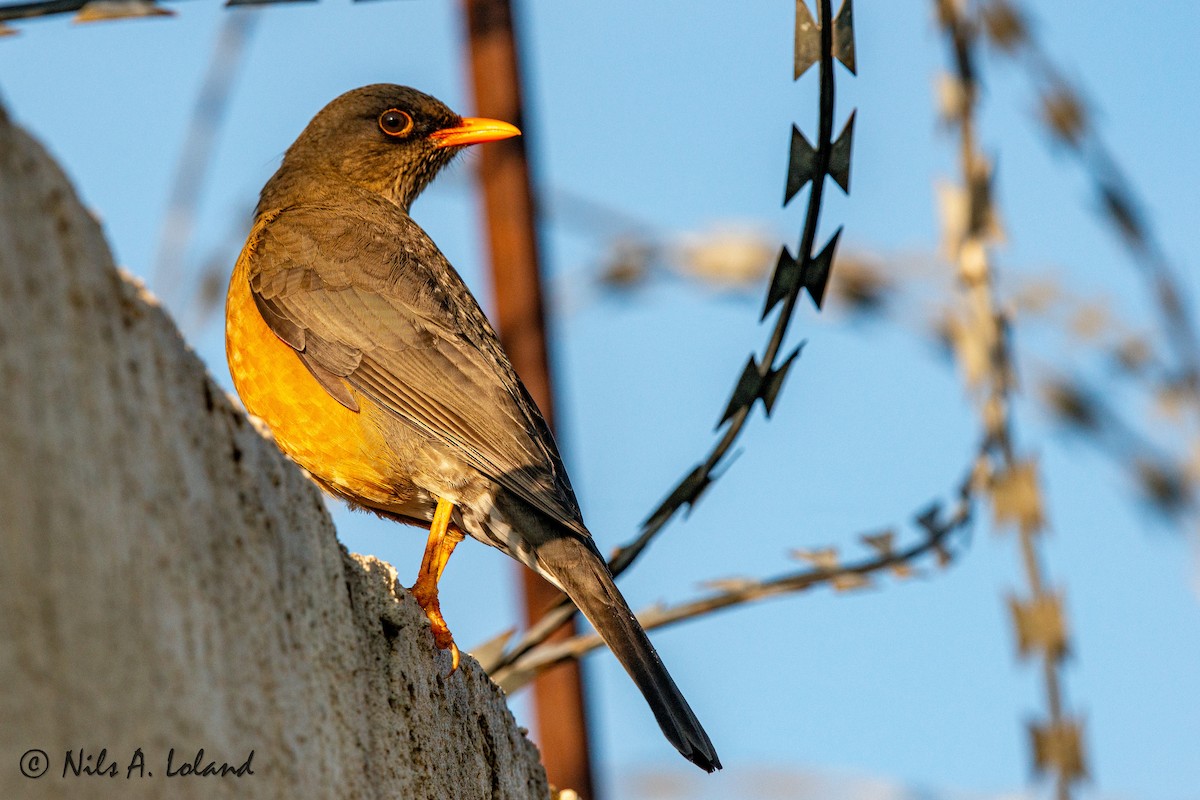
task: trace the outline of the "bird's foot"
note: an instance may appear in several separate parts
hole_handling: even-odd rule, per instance
[[[452,661],[450,671],[447,676],[452,675],[458,668],[460,661],[460,653],[441,611],[436,584],[430,589],[419,580],[410,591],[426,615],[430,623],[435,644],[439,649],[450,651]]]

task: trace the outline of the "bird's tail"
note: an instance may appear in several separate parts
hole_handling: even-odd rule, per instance
[[[604,561],[594,547],[572,536],[563,535],[542,543],[537,549],[537,560],[574,602],[608,645],[643,694],[666,737],[684,757],[709,772],[722,768],[717,754],[706,733],[664,666],[644,631],[615,585]]]

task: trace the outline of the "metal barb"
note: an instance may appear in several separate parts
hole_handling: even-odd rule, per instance
[[[760,387],[763,380],[762,371],[754,355],[751,354],[730,398],[729,402],[717,425],[718,429],[723,425],[740,410],[747,409],[759,395]]]
[[[779,367],[771,371],[764,379],[760,387],[759,396],[763,402],[765,413],[768,417],[771,415],[775,401],[782,387],[784,381],[793,363],[798,357],[807,342],[801,342],[784,361]]]
[[[768,292],[767,297],[760,320],[765,318],[776,305],[794,292],[800,280],[800,265],[785,244],[781,250]]]
[[[804,135],[797,127],[793,124],[790,151],[788,173],[783,204],[786,206],[797,193],[808,183],[812,180],[817,169],[817,153]]]
[[[804,0],[796,0],[795,47],[793,80],[797,80],[814,64],[819,61],[821,52],[820,34],[820,27],[814,19]]]
[[[813,17],[804,0],[796,0],[796,15],[793,80],[799,79],[811,66],[819,61],[821,57],[820,31],[823,23],[818,23]],[[856,74],[855,37],[854,38],[852,0],[845,0],[833,20],[833,32],[832,55],[846,67],[852,74]]]
[[[839,227],[823,249],[817,256],[805,262],[801,281],[805,289],[813,300],[817,308],[821,308],[832,265],[833,257],[843,228]]]
[[[914,521],[932,535],[942,530],[942,526],[939,521],[941,514],[942,504],[935,500],[914,516]]]
[[[34,2],[16,3],[0,6],[0,22],[18,19],[25,19],[77,11],[87,4],[87,0],[34,0]]]
[[[705,465],[698,465],[681,481],[646,522],[647,526],[654,519],[663,513],[667,513],[667,518],[684,505],[694,505],[708,485],[711,480]]]
[[[830,175],[841,188],[845,194],[849,194],[851,150],[856,111],[852,111],[842,132],[832,146],[828,168]]]
[[[853,26],[852,0],[844,0],[834,20],[833,54],[851,73],[856,75],[855,40]]]
[[[76,23],[85,23],[132,18],[174,16],[175,12],[158,6],[150,0],[91,0],[79,10],[72,21]]]

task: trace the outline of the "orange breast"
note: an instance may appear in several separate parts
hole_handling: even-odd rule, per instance
[[[272,333],[255,306],[250,289],[247,252],[243,253],[234,271],[228,291],[226,314],[226,353],[234,385],[247,410],[264,421],[273,433],[280,449],[333,490],[363,504],[385,508],[396,504],[398,499],[388,444],[379,427],[371,419],[368,399],[356,394],[362,412],[353,412],[333,399],[307,370],[294,350]]]

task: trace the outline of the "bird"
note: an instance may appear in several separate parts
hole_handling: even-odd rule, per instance
[[[262,188],[251,229],[233,270],[226,302],[226,354],[234,385],[246,410],[266,423],[279,447],[331,495],[388,519],[430,529],[412,594],[428,617],[436,646],[451,652],[453,673],[459,653],[440,608],[437,583],[455,546],[467,536],[508,554],[562,590],[589,620],[639,688],[667,739],[686,758],[710,773],[721,767],[715,748],[621,594],[586,525],[553,436],[537,406],[515,372],[492,326],[457,271],[409,213],[413,202],[434,177],[466,147],[520,135],[516,126],[498,120],[461,117],[434,97],[404,85],[374,84],[343,93],[318,112],[286,151],[279,168]]]

